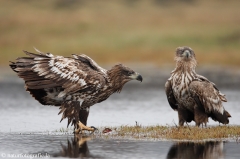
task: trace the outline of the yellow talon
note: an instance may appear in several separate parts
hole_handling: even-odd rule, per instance
[[[81,132],[84,130],[90,131],[94,132],[97,128],[93,127],[94,126],[88,127],[79,121],[77,124],[78,125],[78,129],[75,130],[75,134],[83,133]]]

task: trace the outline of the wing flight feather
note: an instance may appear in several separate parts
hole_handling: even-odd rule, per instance
[[[102,88],[105,84],[104,72],[100,70],[100,68],[98,65],[94,65],[95,63],[94,62],[90,63],[83,62],[83,60],[78,60],[74,58],[66,58],[62,56],[55,56],[50,53],[42,54],[44,53],[37,54],[24,51],[29,56],[34,59],[31,61],[32,65],[30,69],[38,74],[38,76],[42,77],[47,80],[44,80],[50,82],[51,82],[59,86],[63,86],[61,87],[65,89],[63,91],[59,93],[58,97],[62,97],[66,95],[68,93],[73,93],[79,90],[85,89],[90,86],[91,87],[97,86],[94,88],[97,89]],[[28,86],[28,85],[32,86],[35,84],[34,81],[28,81],[30,82],[25,84]],[[28,60],[28,58],[24,58],[23,60]],[[36,87],[41,87],[40,85],[36,85]],[[98,68],[98,69],[93,69],[93,67]],[[90,60],[89,56],[88,58],[88,62]],[[82,59],[84,58],[83,56]]]

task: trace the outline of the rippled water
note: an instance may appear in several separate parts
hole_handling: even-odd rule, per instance
[[[1,128],[0,133],[0,153],[0,158],[5,157],[4,155],[21,153],[33,155],[40,154],[55,157],[78,157],[83,156],[91,158],[183,158],[190,158],[187,156],[193,156],[193,158],[240,158],[240,147],[237,143],[231,142],[208,142],[204,144],[188,143],[178,143],[167,141],[143,141],[121,140],[113,140],[93,139],[83,143],[81,139],[77,138],[72,135],[61,135],[43,134],[47,131],[52,132],[66,127],[66,121],[59,123],[61,117],[57,115],[59,110],[57,107],[43,106],[36,101],[24,90],[23,82],[0,82],[0,124]],[[155,125],[173,125],[178,122],[177,113],[172,110],[168,104],[164,91],[164,85],[159,85],[148,87],[143,83],[136,83],[126,85],[121,93],[112,95],[109,99],[101,103],[91,107],[88,125],[97,127],[129,125],[135,125],[135,121],[144,126]],[[224,104],[225,108],[229,111],[232,116],[229,123],[234,125],[239,124],[240,118],[240,90],[231,90],[226,88],[221,90],[228,97],[228,102]],[[210,120],[209,125],[217,125],[219,124]]]

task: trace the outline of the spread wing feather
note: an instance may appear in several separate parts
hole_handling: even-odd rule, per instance
[[[106,74],[107,70],[102,68],[103,67],[101,67],[92,59],[86,55],[84,54],[80,55],[72,54],[73,58],[74,58],[81,61],[81,62],[85,63],[91,67],[93,69],[99,72],[103,72],[101,73]]]
[[[97,89],[102,88],[105,84],[105,74],[101,71],[100,73],[99,70],[99,66],[92,65],[95,63],[89,63],[81,62],[84,60],[80,60],[73,58],[66,58],[62,56],[55,56],[49,53],[43,54],[44,53],[36,54],[25,51],[24,52],[31,57],[29,58],[20,59],[20,61],[29,61],[31,65],[27,68],[23,68],[34,72],[40,77],[44,78],[44,83],[50,84],[50,85],[54,84],[60,86],[65,89],[59,93],[58,98],[62,97],[69,93],[73,93],[79,90],[87,88],[87,87],[95,85]],[[26,85],[32,89],[39,89],[40,85],[43,80],[39,83],[36,81],[29,80],[31,81],[27,82],[26,81]],[[98,69],[91,69],[94,67],[98,68]],[[82,59],[85,57],[83,55]],[[86,61],[90,59],[89,57]],[[17,68],[20,69],[22,68]],[[20,70],[15,70],[18,71]]]
[[[106,71],[99,66],[90,58],[85,55],[77,55],[72,58],[65,58],[61,56],[55,56],[50,53],[44,53],[37,50],[38,54],[24,51],[28,57],[20,57],[16,59],[16,62],[11,62],[10,66],[16,73],[17,71],[18,76],[24,79],[26,86],[26,90],[37,100],[44,105],[54,105],[59,106],[63,96],[71,94],[77,91],[82,91],[91,89],[92,91],[100,89],[105,85],[107,77],[105,73]],[[75,57],[81,57],[80,59]]]
[[[43,105],[50,105],[61,106],[59,114],[62,114],[62,120],[68,117],[68,126],[70,123],[75,124],[79,119],[79,115],[80,109],[84,109],[86,107],[81,107],[84,101],[84,99],[78,98],[75,99],[70,96],[75,92],[82,93],[84,98],[84,92],[96,92],[105,86],[108,81],[107,70],[102,68],[93,60],[89,57],[85,55],[72,55],[72,57],[66,58],[62,56],[55,56],[50,53],[44,53],[36,49],[35,50],[39,53],[33,53],[24,51],[28,57],[20,57],[16,59],[16,62],[11,62],[10,66],[16,73],[17,71],[18,76],[24,79],[26,86],[26,90],[30,92],[31,95]],[[71,95],[66,98],[72,98],[71,101],[64,101],[64,96],[67,95]]]

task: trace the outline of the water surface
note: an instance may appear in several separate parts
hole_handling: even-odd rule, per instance
[[[90,158],[150,158],[164,158],[168,159],[179,158],[222,158],[231,159],[240,158],[240,147],[238,143],[234,142],[205,142],[204,144],[190,143],[182,143],[170,141],[142,141],[121,139],[110,139],[106,140],[97,138],[83,142],[82,137],[78,138],[74,137],[73,134],[53,134],[63,128],[66,128],[67,123],[66,119],[59,123],[61,116],[57,115],[59,111],[58,107],[50,106],[43,106],[31,97],[24,89],[24,85],[22,81],[0,81],[0,124],[1,128],[0,133],[0,158],[6,157],[6,155],[28,154],[28,158],[33,158],[34,155],[40,154],[45,157],[63,157],[67,158],[71,157]],[[109,99],[101,103],[94,105],[90,110],[90,114],[88,122],[88,126],[105,127],[127,125],[135,125],[136,121],[143,126],[158,125],[174,125],[178,123],[177,112],[173,111],[168,104],[164,90],[164,85],[157,84],[153,86],[148,86],[144,84],[133,82],[133,84],[127,84],[121,93],[112,95]],[[224,103],[224,107],[229,111],[232,116],[230,119],[230,124],[235,125],[239,124],[240,118],[240,90],[224,88],[220,90],[227,95],[228,102]],[[210,119],[209,125],[219,125]],[[20,158],[16,156],[7,156],[10,158]],[[193,121],[190,125],[194,125]]]
[[[107,100],[95,105],[90,108],[90,113],[88,121],[88,125],[92,125],[96,127],[131,125],[135,125],[136,121],[143,126],[156,125],[174,125],[178,123],[178,119],[177,112],[172,110],[167,101],[165,93],[161,86],[157,87],[147,87],[147,88],[139,83],[134,83],[134,85],[126,85],[121,93],[114,94]],[[0,83],[0,102],[1,104],[0,108],[1,114],[0,116],[1,132],[30,132],[53,131],[58,130],[61,128],[65,128],[67,124],[67,120],[63,120],[60,124],[61,115],[57,115],[59,111],[58,107],[50,106],[43,106],[30,96],[29,93],[24,90],[24,83],[5,83]],[[222,92],[227,95],[228,102],[224,103],[224,107],[233,116],[230,119],[230,124],[235,125],[239,124],[240,118],[240,90],[233,90],[223,89]],[[208,125],[218,125],[218,123],[210,119]],[[190,125],[194,125],[193,121]]]
[[[0,154],[2,158],[8,155],[12,155],[27,154],[28,156],[35,156],[37,155],[46,158],[52,157],[65,158],[95,158],[118,159],[132,158],[133,159],[155,159],[159,158],[166,159],[228,159],[239,159],[240,145],[234,142],[212,141],[202,143],[184,142],[162,141],[146,141],[109,139],[93,139],[79,135],[75,136],[71,135],[63,135],[34,133],[28,134],[10,134],[0,133],[0,145],[1,143]],[[29,158],[31,157],[24,157]]]

